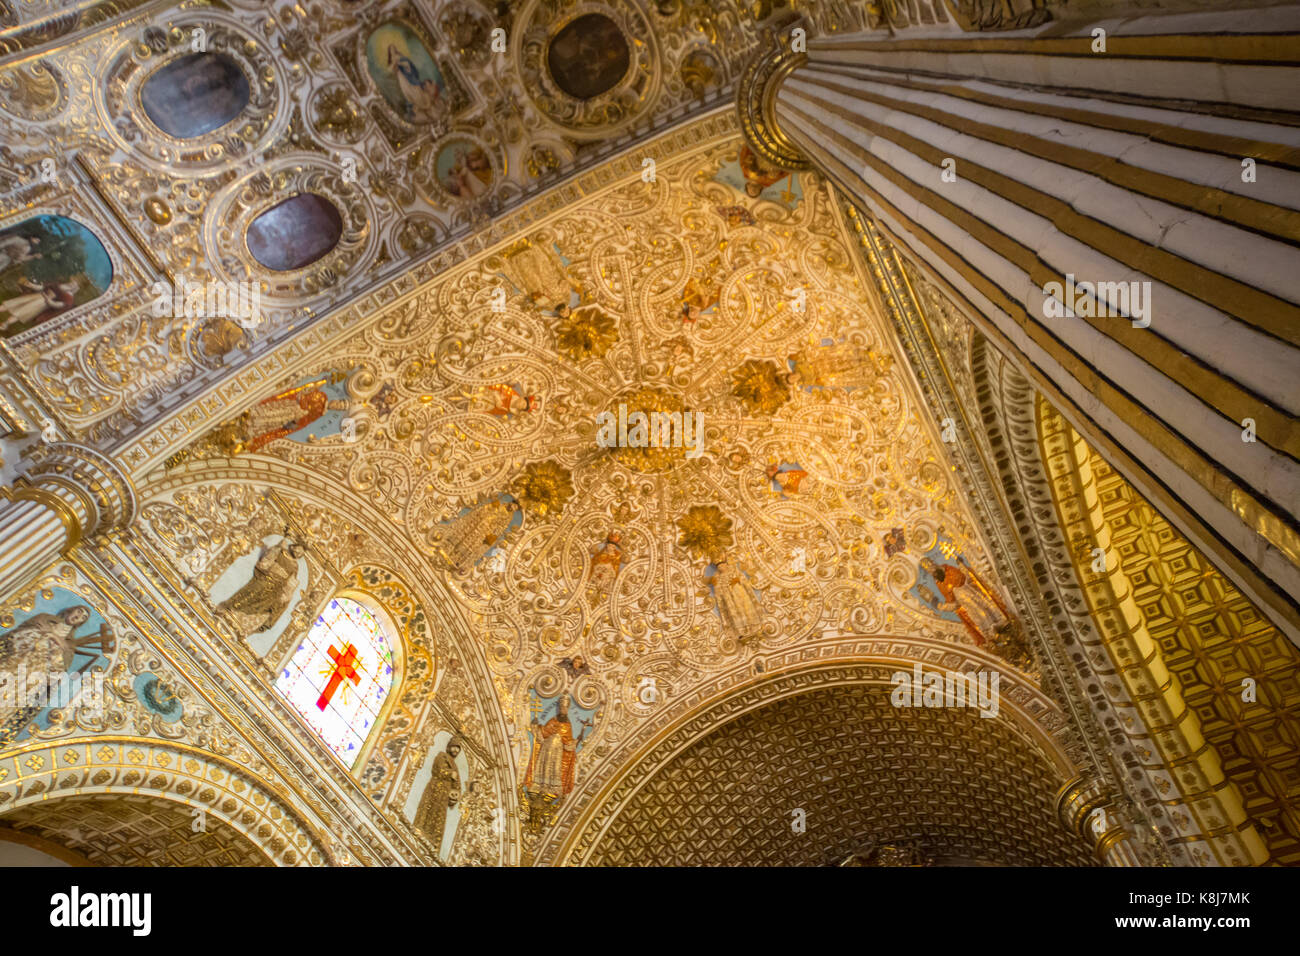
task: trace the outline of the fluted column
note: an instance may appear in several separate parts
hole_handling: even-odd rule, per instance
[[[135,497],[130,482],[114,462],[94,450],[64,442],[40,446],[32,455],[32,464],[5,501],[0,501],[0,601],[12,595],[50,564],[87,537],[128,525],[135,513]]]
[[[749,66],[739,92],[740,121],[756,154],[787,169],[810,164],[831,179],[946,291],[1124,475],[1293,636],[1300,639],[1300,529],[1294,511],[1300,496],[1300,153],[1300,9],[1296,7],[1155,16],[984,34],[937,27],[893,35],[880,31],[809,39],[804,55],[784,36]],[[1120,314],[1120,284],[1144,297]],[[1103,29],[1106,52],[1093,50]]]
[[[1113,799],[1096,780],[1088,776],[1081,776],[1068,781],[1057,794],[1056,803],[1058,814],[1065,826],[1080,836],[1092,849],[1097,859],[1107,866],[1143,866],[1144,862],[1128,820],[1120,811]]]

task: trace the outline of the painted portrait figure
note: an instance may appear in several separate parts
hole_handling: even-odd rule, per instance
[[[36,705],[25,697],[34,688],[51,688],[50,680],[59,681],[62,675],[74,673],[84,674],[93,669],[105,666],[117,646],[112,627],[78,595],[61,588],[53,588],[49,597],[43,595],[35,602],[32,611],[15,613],[13,625],[0,633],[0,682],[6,692],[0,698],[0,746],[25,736],[27,727],[54,706],[65,706],[70,700],[54,699]]]
[[[105,248],[91,231],[79,223],[62,216],[42,215],[16,224],[0,232],[0,337],[10,337],[37,326],[101,295],[111,285],[112,265]]]
[[[439,182],[453,196],[463,199],[475,199],[487,193],[493,181],[494,175],[491,162],[484,150],[471,142],[457,141],[446,145],[438,153],[435,159],[435,172]]]
[[[0,235],[0,274],[14,265],[20,265],[41,257],[39,236],[7,233]]]
[[[414,124],[432,124],[442,120],[449,111],[446,83],[440,70],[419,36],[406,24],[396,20],[383,23],[373,31],[367,40],[365,53],[368,72],[386,101],[401,118]]]
[[[627,41],[614,21],[602,14],[585,14],[568,23],[552,39],[547,48],[547,69],[558,87],[569,95],[579,99],[591,99],[611,89],[624,78],[630,66],[630,51]]]
[[[248,104],[250,97],[249,81],[235,60],[223,53],[193,52],[176,57],[155,71],[143,84],[140,91],[141,103],[150,120],[169,135],[182,139],[198,137],[218,129],[236,118]]]

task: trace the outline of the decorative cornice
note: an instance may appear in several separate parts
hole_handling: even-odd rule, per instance
[[[6,25],[0,32],[0,62],[10,65],[23,55],[74,42],[81,35],[107,26],[122,19],[142,7],[153,5],[163,6],[155,0],[102,0],[84,7],[58,10],[46,17],[20,24]]]

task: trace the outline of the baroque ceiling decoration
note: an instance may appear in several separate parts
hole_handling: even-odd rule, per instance
[[[227,366],[263,351],[341,303],[367,292],[516,206],[654,130],[725,102],[764,30],[792,16],[785,3],[746,5],[737,2],[536,0],[488,5],[468,0],[392,0],[379,4],[308,0],[269,10],[258,0],[150,12],[123,1],[90,8],[121,19],[50,57],[32,59],[0,72],[0,111],[7,133],[0,151],[0,230],[10,209],[74,215],[113,252],[113,283],[96,298],[84,282],[63,306],[2,334],[68,432],[95,440],[131,432],[156,413],[165,396],[217,380]],[[285,199],[310,192],[335,209],[341,221],[338,244],[324,252],[308,248],[311,229],[285,234],[283,262],[259,257],[245,240],[249,225]],[[246,283],[262,296],[257,321],[157,309],[153,283]],[[850,29],[864,24],[865,10],[849,0],[834,0],[811,13],[818,30]]]
[[[14,277],[52,283],[58,294],[37,303],[23,283],[0,289],[0,346],[67,438],[119,447],[140,488],[140,523],[47,574],[0,612],[5,634],[57,632],[86,642],[110,704],[4,713],[0,798],[3,823],[104,863],[139,859],[190,825],[179,800],[214,814],[212,830],[168,859],[177,864],[273,863],[732,862],[863,864],[1079,862],[1083,851],[1053,817],[1051,797],[1077,755],[1024,590],[947,449],[949,419],[932,414],[876,291],[882,267],[913,285],[938,349],[962,357],[950,388],[973,407],[969,324],[910,268],[860,255],[861,225],[817,175],[773,165],[743,146],[725,102],[760,41],[800,12],[812,32],[930,23],[999,30],[1041,21],[1051,3],[787,2],[312,0],[271,8],[255,0],[138,11],[130,0],[91,4],[69,20],[44,1],[0,3],[1,43],[0,248]],[[351,775],[261,692],[332,594],[374,601],[403,645],[401,688]],[[1003,677],[1004,719],[984,720],[974,709],[890,707],[889,669],[922,662],[930,669]],[[258,320],[156,309],[155,282],[181,289],[187,279],[257,290]],[[870,674],[830,689],[802,671],[811,661]],[[111,16],[114,24],[45,58],[45,41]],[[789,840],[790,793],[811,813],[810,839]],[[976,828],[961,810],[997,806]],[[217,704],[252,696],[250,713]]]
[[[766,168],[728,134],[658,163],[656,177],[616,183],[404,296],[318,358],[306,360],[248,408],[172,459],[154,481],[227,460],[278,458],[366,499],[445,581],[485,656],[511,741],[525,840],[539,840],[582,778],[614,772],[612,755],[638,724],[669,709],[721,669],[764,667],[764,660],[826,634],[906,633],[955,646],[979,645],[1003,666],[1037,678],[1021,622],[990,566],[929,426],[921,419],[831,193],[815,176]],[[627,419],[638,412],[678,415],[680,442],[638,443]],[[541,745],[566,715],[573,731],[565,759],[551,774]],[[184,574],[194,574],[196,557],[145,509],[163,547]],[[206,512],[189,518],[242,529],[241,518]],[[169,493],[170,508],[190,508],[183,494]],[[605,428],[624,437],[610,445],[598,439]]]

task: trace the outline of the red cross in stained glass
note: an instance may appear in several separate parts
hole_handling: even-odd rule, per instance
[[[344,679],[350,680],[354,685],[360,684],[360,675],[355,665],[357,661],[357,649],[349,642],[341,653],[335,646],[329,646],[328,653],[335,663],[328,682],[317,703],[318,708],[323,712]]]

